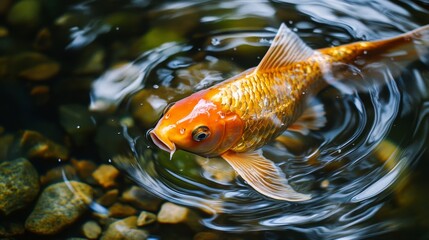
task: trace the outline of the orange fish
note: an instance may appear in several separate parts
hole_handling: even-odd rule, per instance
[[[177,102],[168,108],[153,130],[149,132],[154,143],[163,150],[170,152],[170,157],[179,148],[206,157],[214,157],[219,156],[226,160],[246,182],[261,194],[275,199],[291,201],[302,201],[310,199],[310,195],[297,192],[289,184],[282,170],[270,160],[264,157],[260,148],[277,137],[286,130],[298,131],[305,134],[310,130],[317,130],[324,126],[326,121],[323,105],[309,104],[309,99],[327,86],[337,63],[353,64],[354,60],[383,54],[390,58],[407,57],[411,54],[415,57],[427,53],[429,40],[429,25],[393,38],[371,42],[359,42],[341,46],[315,50],[311,49],[292,31],[282,23],[269,49],[257,67],[249,69],[238,75],[209,88],[195,93]]]

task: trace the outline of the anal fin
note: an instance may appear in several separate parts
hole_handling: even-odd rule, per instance
[[[310,195],[297,192],[290,186],[284,174],[279,167],[278,167],[271,161],[262,156],[261,151],[257,151],[245,153],[237,153],[229,151],[221,155],[247,183],[260,193],[274,199],[290,201],[303,201],[311,199]]]

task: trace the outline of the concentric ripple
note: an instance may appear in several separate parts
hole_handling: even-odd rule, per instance
[[[310,239],[338,239],[346,236],[350,239],[357,239],[395,229],[399,225],[392,219],[376,221],[374,217],[384,205],[395,185],[408,175],[409,168],[425,147],[429,125],[428,64],[418,60],[411,65],[374,63],[359,67],[350,64],[350,70],[356,70],[355,76],[337,80],[315,97],[326,106],[328,125],[319,131],[315,131],[306,136],[287,132],[282,135],[283,141],[272,142],[263,148],[264,154],[282,168],[293,186],[301,191],[313,195],[310,201],[299,203],[272,200],[257,193],[239,177],[231,182],[218,181],[204,170],[193,155],[178,152],[171,162],[163,152],[155,148],[147,148],[152,144],[144,137],[144,131],[137,134],[124,127],[132,151],[130,157],[117,157],[116,162],[132,176],[146,190],[168,201],[201,209],[209,215],[201,218],[202,224],[213,229],[236,232],[267,230],[279,230],[301,234]],[[250,17],[263,19],[275,26],[284,21],[293,29],[312,47],[324,47],[362,40],[375,39],[395,35],[420,24],[411,22],[409,12],[403,7],[390,2],[363,4],[344,1],[326,1],[323,5],[310,1],[295,5],[294,1],[260,2],[250,3],[244,7],[237,2],[218,4],[206,0],[205,4],[193,4],[188,2],[158,9],[159,13],[173,10],[183,15],[198,8],[201,12],[200,23],[208,28],[218,22]],[[272,28],[256,30],[250,27],[231,31],[211,30],[193,40],[203,40],[204,44],[190,42],[185,45],[172,43],[167,47],[175,51],[154,50],[132,64],[138,67],[143,66],[149,71],[157,71],[161,68],[168,68],[167,74],[174,76],[196,62],[183,59],[196,59],[195,55],[204,53],[204,61],[226,58],[244,69],[256,65],[276,30]],[[239,62],[232,53],[243,46],[252,48],[247,59]],[[228,76],[227,71],[203,80],[211,84],[220,81],[219,76]],[[147,73],[142,74],[140,88],[149,81]],[[163,78],[149,80],[160,85],[166,85]],[[220,16],[215,14],[220,8],[229,12]],[[383,12],[379,12],[379,5],[390,6]],[[375,11],[379,15],[361,14]],[[208,163],[219,160],[202,159]],[[250,9],[260,9],[256,13]],[[158,54],[153,59],[150,54]],[[224,171],[230,171],[226,165]]]

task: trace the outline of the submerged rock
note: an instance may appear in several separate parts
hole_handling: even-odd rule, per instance
[[[40,20],[41,9],[40,2],[36,0],[21,0],[16,2],[11,8],[7,17],[8,22],[12,25],[29,28],[34,28],[39,24]]]
[[[142,211],[139,215],[137,221],[137,226],[145,226],[150,224],[156,221],[157,219],[156,215],[153,213],[145,211]]]
[[[89,239],[98,239],[98,238],[102,232],[102,230],[98,223],[94,221],[87,221],[82,227],[82,231],[85,237]]]
[[[133,117],[139,125],[143,128],[147,128],[153,125],[158,120],[162,113],[164,108],[170,103],[182,98],[187,94],[176,90],[172,88],[160,87],[156,89],[143,89],[134,94],[131,98],[130,103],[130,110]]]
[[[60,69],[60,64],[46,56],[36,52],[26,52],[15,55],[12,59],[13,63],[13,67],[18,75],[19,76],[25,79],[33,81],[40,81],[47,80],[53,77],[59,73]]]
[[[76,179],[76,171],[71,165],[67,164],[62,166],[56,167],[49,170],[42,176],[40,178],[41,185],[45,186],[54,183],[59,182],[63,182],[65,177],[68,180],[72,180]]]
[[[137,210],[134,208],[128,205],[120,203],[117,202],[110,207],[109,208],[109,216],[112,217],[126,217],[131,216],[137,214]]]
[[[4,162],[0,164],[0,213],[6,215],[7,215],[14,211],[25,207],[34,200],[38,193],[40,186],[38,173],[31,163],[25,159],[21,158],[8,162]]]
[[[232,182],[234,181],[236,177],[236,173],[234,169],[224,160],[220,158],[206,158],[198,156],[196,158],[197,163],[200,164],[204,171],[208,174],[215,180],[223,183],[227,183]]]
[[[161,205],[161,200],[151,195],[146,191],[143,188],[135,186],[132,186],[132,187],[125,191],[123,193],[121,197],[121,201],[128,203],[137,208],[146,210],[150,211],[154,211],[153,212],[158,210],[160,205]]]
[[[71,159],[71,163],[74,167],[80,179],[82,179],[86,182],[92,183],[94,180],[92,177],[92,173],[94,172],[97,167],[97,166],[93,161],[87,160],[83,160]]]
[[[25,130],[16,139],[15,144],[12,151],[9,151],[12,156],[24,156],[30,159],[39,158],[44,159],[48,159],[63,160],[68,159],[68,155],[69,153],[67,148],[50,140],[38,132],[29,130]]]
[[[88,206],[92,199],[93,189],[87,184],[75,181],[68,182],[63,182],[51,185],[44,190],[39,198],[35,207],[25,222],[25,229],[36,234],[48,235],[55,234],[61,231],[65,228],[73,223],[87,210]]]
[[[157,219],[159,223],[173,224],[177,224],[182,223],[187,225],[193,229],[196,230],[200,228],[196,214],[190,209],[186,207],[180,206],[173,203],[167,202],[162,205],[160,210],[157,216]]]
[[[106,192],[100,197],[95,201],[100,204],[106,207],[110,206],[115,203],[118,199],[119,194],[119,190],[117,189],[112,189]]]
[[[106,164],[101,164],[92,174],[93,178],[95,179],[98,184],[105,188],[108,188],[113,187],[117,185],[116,180],[120,173],[114,166]]]
[[[133,216],[111,223],[100,239],[103,240],[142,240],[147,239],[148,235],[149,234],[145,231],[137,228],[137,218],[136,216]]]

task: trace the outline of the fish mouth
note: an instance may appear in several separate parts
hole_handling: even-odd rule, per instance
[[[149,133],[150,136],[155,145],[160,148],[160,149],[170,153],[170,160],[176,150],[176,148],[175,144],[167,139],[164,139],[164,140],[157,135],[154,131],[155,130],[151,130]]]

